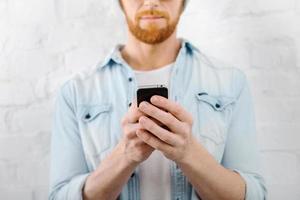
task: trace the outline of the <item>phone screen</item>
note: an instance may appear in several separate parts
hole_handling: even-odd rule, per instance
[[[168,98],[168,88],[162,85],[157,85],[159,86],[154,86],[139,88],[137,91],[137,103],[138,107],[139,105],[142,101],[146,101],[150,103],[151,103],[150,100],[152,96],[157,95],[162,96],[166,98]]]

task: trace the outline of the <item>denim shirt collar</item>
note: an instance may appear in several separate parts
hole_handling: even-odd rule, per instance
[[[124,65],[126,65],[126,63],[121,55],[120,50],[124,45],[125,44],[117,44],[112,48],[110,52],[105,58],[103,62],[98,63],[97,68],[99,70],[104,68],[108,66],[111,66],[115,64]],[[181,42],[181,47],[178,55],[185,54],[192,54],[196,51],[200,52],[199,51],[199,49],[195,46],[188,40],[184,38],[179,38]]]

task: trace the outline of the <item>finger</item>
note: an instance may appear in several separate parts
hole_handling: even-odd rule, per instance
[[[169,131],[172,131],[168,128],[170,127],[168,127],[161,122],[154,118],[146,114],[145,115],[145,116],[152,120],[154,122],[159,126]]]
[[[131,105],[130,107],[129,114],[128,112],[129,116],[128,123],[136,123],[138,120],[142,115],[146,115],[147,117],[147,114],[142,112],[138,109],[136,100],[134,100]],[[161,122],[153,118],[152,118],[157,124],[161,126],[162,125],[164,125]],[[148,117],[150,117],[149,115]]]
[[[155,95],[151,97],[151,103],[158,107],[166,110],[176,117],[179,120],[183,122],[188,122],[186,123],[192,124],[193,123],[193,119],[191,115],[179,104],[164,97],[156,95]]]
[[[127,122],[130,123],[136,123],[138,121],[139,117],[140,117],[144,114],[138,109],[137,105],[136,100],[134,100],[131,105],[127,113]]]
[[[173,147],[168,144],[165,143],[159,139],[154,136],[150,133],[146,131],[139,129],[137,132],[137,136],[147,144],[155,149],[156,149],[165,153],[169,153],[171,152]]]
[[[172,146],[178,146],[182,145],[182,141],[180,137],[177,135],[159,126],[150,119],[144,116],[142,116],[139,120],[139,121],[144,129],[148,131],[154,135],[162,141]]]
[[[129,123],[125,125],[123,129],[125,135],[127,139],[132,139],[136,137],[136,130],[141,129],[142,129],[142,126],[138,123]]]
[[[140,110],[144,113],[156,119],[161,122],[168,127],[169,127],[172,132],[176,133],[180,133],[184,132],[184,130],[181,122],[169,112],[166,112],[155,106],[147,102],[142,102],[139,107]]]
[[[164,124],[158,120],[146,114],[145,115],[145,116],[152,120],[154,122],[159,126],[163,126]]]

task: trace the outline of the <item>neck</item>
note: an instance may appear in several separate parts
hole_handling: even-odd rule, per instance
[[[144,43],[138,40],[132,35],[128,33],[128,40],[125,46],[121,50],[121,54],[124,60],[135,70],[151,70],[160,68],[171,63],[175,61],[181,46],[181,41],[176,38],[176,30],[168,39],[161,43],[152,45]]]

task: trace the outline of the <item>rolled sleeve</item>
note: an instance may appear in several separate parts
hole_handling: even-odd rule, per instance
[[[246,184],[246,193],[245,200],[265,200],[266,198],[267,193],[265,186],[265,182],[262,176],[257,174],[253,174],[250,172],[243,172],[237,169],[233,169],[233,171],[234,171],[240,175],[242,177]]]
[[[254,111],[250,89],[245,75],[241,72],[237,70],[236,79],[234,86],[238,92],[238,96],[232,115],[231,122],[229,125],[224,154],[221,162],[223,166],[236,172],[242,177],[246,184],[246,200],[266,200],[267,192],[264,179],[261,172],[261,166],[256,135],[256,131]]]
[[[87,166],[81,141],[75,111],[75,106],[73,98],[74,94],[71,87],[68,82],[60,88],[55,104],[55,109],[53,121],[51,144],[51,155],[50,178],[49,200],[82,200],[82,189],[89,174],[89,171]]]

